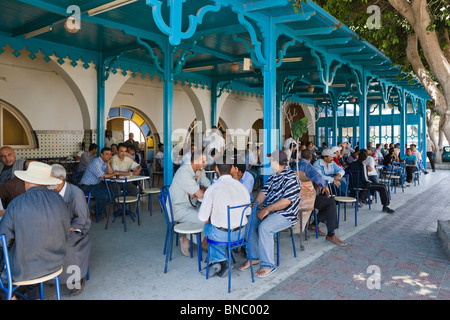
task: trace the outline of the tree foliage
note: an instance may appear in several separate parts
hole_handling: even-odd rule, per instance
[[[406,56],[405,51],[407,44],[407,35],[413,31],[407,20],[397,11],[393,8],[387,0],[315,0],[315,2],[337,19],[354,31],[363,38],[381,50],[385,55],[389,57],[394,65],[400,65],[405,72],[411,72],[412,68]],[[427,0],[428,8],[432,23],[428,26],[428,30],[435,30],[439,37],[443,51],[449,47],[448,39],[445,33],[450,27],[450,2],[447,0]],[[380,7],[380,27],[371,29],[367,22],[373,14],[368,8],[373,5]],[[307,0],[296,0],[294,4],[294,10],[298,11],[302,11],[302,4],[307,2]],[[426,60],[422,59],[425,66],[427,66]],[[418,52],[420,53],[423,58],[422,52]]]

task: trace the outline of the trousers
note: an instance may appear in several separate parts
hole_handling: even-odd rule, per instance
[[[337,211],[336,202],[330,197],[329,199],[326,195],[320,194],[316,196],[314,207],[317,211],[318,209],[317,218],[318,222],[326,223],[328,233],[331,237],[335,230],[338,226]]]

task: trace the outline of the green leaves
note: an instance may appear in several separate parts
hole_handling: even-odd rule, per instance
[[[303,134],[307,132],[307,128],[308,120],[306,117],[301,118],[303,119],[297,119],[291,126],[291,130],[293,139],[298,140],[303,136]]]

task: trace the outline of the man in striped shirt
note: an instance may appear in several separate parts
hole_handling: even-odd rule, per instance
[[[247,253],[247,257],[252,259],[252,263],[256,264],[260,263],[260,269],[255,273],[259,277],[266,277],[276,271],[276,267],[274,259],[274,234],[292,226],[297,223],[300,200],[300,193],[301,185],[296,173],[287,165],[288,161],[285,151],[276,150],[270,155],[271,161],[270,160],[271,167],[274,172],[268,179],[264,186],[261,190],[256,199],[257,203],[261,204],[265,203],[257,213],[257,218],[254,222],[251,232],[250,245],[250,249]],[[250,266],[250,259],[239,267],[241,271],[247,270]]]

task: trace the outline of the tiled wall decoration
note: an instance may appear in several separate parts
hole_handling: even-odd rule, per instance
[[[16,149],[15,152],[18,158],[32,159],[47,158],[51,158],[74,157],[81,149],[81,145],[84,137],[86,140],[86,151],[89,146],[91,134],[90,129],[85,131],[36,131],[36,134],[38,141],[39,148],[33,149]],[[93,138],[97,137],[93,134]]]

